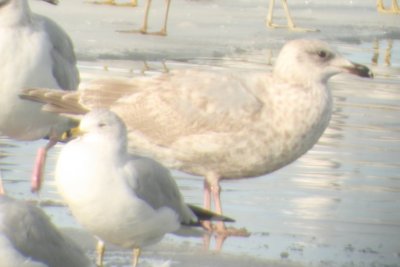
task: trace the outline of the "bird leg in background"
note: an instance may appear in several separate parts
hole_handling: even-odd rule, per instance
[[[5,191],[2,180],[1,173],[0,171],[0,195],[5,195]]]
[[[397,2],[397,0],[392,0],[392,4],[390,9],[386,9],[383,4],[383,0],[377,0],[377,10],[380,12],[385,13],[400,14],[400,8]]]
[[[101,267],[103,266],[103,262],[105,250],[105,243],[101,240],[99,239],[96,245],[96,265],[97,267]]]
[[[158,68],[150,67],[147,61],[145,59],[143,62],[143,67],[141,69],[141,74],[144,75],[145,75],[147,71],[154,70],[158,71],[159,72],[165,73],[169,73],[170,71],[164,60],[163,59],[160,63],[162,64],[162,69]]]
[[[135,267],[136,267],[139,261],[139,258],[141,254],[141,249],[139,248],[135,248],[133,249],[133,253],[132,266]]]
[[[166,4],[163,27],[162,27],[160,31],[156,32],[148,32],[148,21],[151,4],[151,0],[147,0],[145,11],[145,14],[142,27],[138,30],[122,30],[117,32],[128,33],[136,33],[147,34],[165,36],[167,35],[167,25],[169,12],[170,4],[171,0],[165,0]]]
[[[97,4],[113,5],[116,6],[129,6],[136,7],[137,5],[137,0],[131,0],[130,3],[118,3],[114,0],[107,0],[103,1],[95,1],[90,3]]]
[[[374,39],[373,44],[373,56],[371,60],[372,65],[377,65],[379,61],[379,41],[378,39]]]
[[[49,140],[45,147],[43,147],[38,150],[35,162],[31,180],[31,191],[33,192],[37,192],[40,190],[43,178],[44,171],[47,154],[47,153],[58,141],[58,136],[52,131],[49,136]]]
[[[385,52],[385,65],[387,66],[391,66],[392,49],[393,45],[393,40],[389,39],[391,40],[388,40],[387,48]]]
[[[380,46],[379,42],[381,41],[379,39],[375,39],[373,42],[373,56],[371,60],[372,65],[378,65],[379,63]],[[385,51],[384,62],[386,67],[387,66],[391,66],[392,51],[393,45],[393,40],[389,39],[388,41],[387,39],[387,47]]]
[[[266,26],[269,28],[288,28],[289,30],[296,31],[308,32],[319,31],[318,29],[300,28],[296,26],[295,25],[290,14],[288,6],[286,0],[280,0],[282,1],[282,5],[287,19],[288,24],[287,26],[275,24],[273,22],[273,12],[275,0],[270,0],[269,9],[266,21]]]

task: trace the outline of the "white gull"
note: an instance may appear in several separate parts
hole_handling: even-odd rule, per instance
[[[24,88],[37,87],[45,87],[72,90],[77,88],[79,81],[79,77],[72,45],[70,38],[56,23],[45,17],[32,13],[26,0],[0,0],[0,95],[0,134],[18,140],[36,140],[48,136],[49,140],[47,146],[39,150],[33,174],[35,182],[41,177],[47,150],[57,142],[58,135],[70,127],[68,120],[40,111],[41,106],[33,102],[21,100],[18,96]]]
[[[136,266],[141,248],[159,241],[167,233],[178,230],[182,224],[189,225],[199,225],[199,220],[214,220],[233,221],[233,220],[199,208],[185,204],[174,180],[167,169],[155,161],[150,159],[129,154],[127,150],[127,134],[125,125],[113,112],[103,109],[92,111],[84,116],[79,126],[81,136],[65,145],[61,151],[56,166],[55,177],[58,190],[66,202],[77,221],[101,240],[98,244],[99,256],[97,264],[101,266],[104,249],[103,240],[126,248],[133,248],[134,256],[133,266]]]
[[[216,212],[223,214],[220,198],[220,181],[226,179],[235,179],[255,177],[272,172],[292,162],[313,147],[329,124],[332,111],[332,95],[327,83],[332,76],[341,73],[349,73],[364,77],[373,77],[368,67],[350,62],[332,49],[326,43],[316,40],[294,40],[286,43],[280,52],[272,73],[265,72],[176,70],[156,77],[136,79],[103,79],[92,82],[82,90],[72,93],[52,91],[45,89],[34,89],[26,91],[22,97],[49,104],[43,106],[45,110],[65,114],[83,114],[94,108],[103,107],[109,108],[121,117],[128,127],[129,147],[138,154],[150,156],[170,167],[192,174],[204,176],[204,198],[205,208],[210,208],[212,195],[214,199]],[[219,232],[227,232],[222,224],[217,224]]]

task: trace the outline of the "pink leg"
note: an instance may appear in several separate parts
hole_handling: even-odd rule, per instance
[[[220,199],[220,193],[221,189],[219,185],[220,176],[212,172],[210,172],[205,176],[204,185],[204,208],[210,210],[211,210],[211,194],[214,199],[215,209],[216,213],[222,214],[222,207]],[[223,222],[217,222],[217,224],[216,228],[218,232],[224,232],[225,230],[225,226]],[[207,226],[211,226],[211,222],[207,222]]]
[[[215,237],[216,243],[215,247],[215,251],[219,252],[222,251],[222,248],[225,241],[228,235],[222,234],[223,235],[218,235]]]
[[[204,200],[203,204],[204,208],[210,210],[211,208],[211,189],[210,184],[206,181],[208,180],[204,180],[204,192],[203,194]]]
[[[38,150],[32,175],[31,182],[31,191],[33,192],[37,192],[39,191],[41,187],[45,164],[46,160],[47,152],[48,151],[57,143],[57,139],[53,138],[50,138],[50,139],[46,146],[41,148]]]
[[[209,250],[209,248],[211,240],[212,234],[211,232],[206,232],[208,233],[204,233],[203,236],[203,249],[205,250]]]
[[[219,184],[219,179],[216,179],[216,181],[211,187],[211,192],[214,199],[215,209],[216,213],[223,215],[222,209],[222,206],[220,196],[221,188]],[[225,224],[222,222],[217,222],[216,224],[216,228],[217,232],[224,232],[226,231]]]
[[[0,195],[5,195],[5,191],[3,185],[1,174],[1,169],[0,172]]]
[[[211,190],[210,185],[206,179],[204,181],[204,187],[203,192],[204,190],[203,197],[203,207],[208,210],[211,210]],[[212,229],[211,222],[209,221],[203,221],[202,224],[203,227],[207,230],[211,231]]]
[[[214,199],[215,206],[215,210],[217,213],[222,214],[222,206],[220,198],[221,187],[220,186],[218,181],[217,183],[212,186],[211,189],[212,194]]]
[[[215,212],[222,215],[223,214],[222,207],[222,203],[220,197],[221,190],[220,183],[221,176],[215,173],[211,172],[205,176],[204,185],[204,208],[210,210],[211,204],[211,196],[214,198]],[[244,229],[226,228],[224,222],[219,221],[212,227],[211,222],[203,222],[203,227],[209,230],[215,230],[216,236],[216,250],[220,251],[227,236],[231,235],[238,236],[249,236],[250,234]],[[205,239],[205,247],[209,245],[209,239]]]

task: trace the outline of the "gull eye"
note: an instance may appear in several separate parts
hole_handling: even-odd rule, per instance
[[[99,122],[98,125],[99,128],[102,128],[106,126],[106,124],[101,122]]]
[[[317,52],[318,56],[323,59],[327,58],[328,57],[328,53],[326,51],[322,50],[321,50]]]

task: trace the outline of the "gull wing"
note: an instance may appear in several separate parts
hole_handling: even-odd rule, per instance
[[[184,202],[181,194],[176,183],[171,176],[169,170],[150,158],[136,156],[132,156],[125,167],[125,175],[127,183],[134,191],[135,195],[143,200],[156,210],[165,207],[169,207],[177,213],[182,222],[189,223],[197,219]]]
[[[46,32],[47,32],[49,40],[52,46],[51,55],[53,63],[53,74],[57,82],[61,89],[66,90],[76,90],[78,87],[80,81],[79,74],[76,64],[77,63],[73,47],[73,44],[70,38],[64,30],[51,20],[43,16],[36,15],[37,19],[41,21]]]
[[[190,70],[188,71],[176,71],[142,83],[139,91],[121,98],[111,106],[111,110],[122,118],[130,132],[136,131],[153,143],[167,146],[185,136],[213,133],[222,133],[235,132],[241,130],[245,122],[250,123],[256,119],[264,105],[257,96],[257,92],[251,91],[254,84],[260,81],[253,75],[247,80],[238,73],[221,73]],[[257,86],[262,88],[261,84]],[[252,83],[251,87],[248,83]]]

